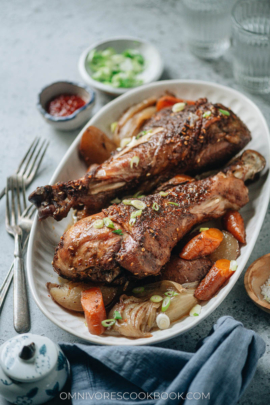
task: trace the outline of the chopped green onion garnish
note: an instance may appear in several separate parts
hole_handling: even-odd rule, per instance
[[[155,202],[154,201],[152,208],[153,210],[158,211],[159,211],[159,205]]]
[[[99,229],[103,228],[104,224],[104,223],[103,219],[99,219],[101,220],[97,220],[93,223],[93,227],[97,229]]]
[[[116,319],[122,319],[122,317],[119,311],[115,310],[114,313],[113,317],[114,315],[114,319],[118,320]]]
[[[135,293],[140,293],[144,291],[146,289],[143,287],[137,287],[133,289],[132,292]]]
[[[131,213],[131,219],[135,218],[141,215],[142,214],[142,210],[138,210]]]
[[[112,231],[112,232],[121,236],[123,235],[123,234],[122,230],[119,229],[117,230]]]
[[[179,103],[177,103],[173,105],[172,110],[174,112],[179,112],[183,110],[185,108],[186,104],[187,103],[181,102]]]
[[[104,217],[104,223],[106,227],[111,228],[113,228],[111,229],[115,228],[113,223],[110,218],[106,217],[105,219]]]
[[[146,195],[141,195],[136,198],[140,199],[146,197],[144,196]]]
[[[171,302],[171,298],[167,296],[166,296],[163,301],[162,304],[161,311],[164,312],[169,308]]]
[[[160,296],[158,295],[154,295],[152,296],[151,296],[150,300],[153,302],[157,303],[162,301],[164,299]]]
[[[137,168],[140,160],[141,159],[137,156],[136,156],[132,157],[132,158],[130,162],[130,167],[133,168],[133,165],[137,166]]]
[[[210,117],[211,113],[211,111],[207,111],[203,114],[203,118],[207,118]]]
[[[231,260],[230,265],[230,270],[232,271],[236,271],[238,267],[238,265],[236,261],[237,260]]]
[[[114,133],[118,124],[118,122],[113,122],[111,125],[111,132]]]
[[[194,316],[199,316],[199,315],[201,312],[201,305],[198,304],[194,306],[190,311],[189,315],[193,317]]]
[[[107,327],[105,328],[113,326],[115,323],[115,319],[109,319],[105,320],[101,322],[102,326]]]
[[[224,115],[229,116],[230,116],[230,112],[226,111],[228,110],[219,109],[219,112]]]
[[[134,207],[140,210],[142,210],[146,208],[146,204],[142,201],[136,200],[132,200],[131,203]]]
[[[206,227],[204,228],[203,226],[201,229],[200,227],[200,232],[207,231],[210,229]]]
[[[136,223],[136,218],[131,218],[129,222],[129,225],[132,226]]]
[[[130,138],[123,138],[120,143],[120,147],[123,148],[130,143],[132,139]]]
[[[113,87],[122,88],[128,88],[137,86],[144,83],[138,76],[145,68],[145,63],[144,58],[137,50],[129,49],[117,54],[115,49],[111,47],[104,50],[100,50],[94,49],[90,51],[87,57],[87,63],[92,73],[92,78],[105,84]]]
[[[111,200],[111,203],[114,204],[114,203],[117,204],[121,203],[121,200],[118,198],[113,199],[115,200]]]
[[[133,196],[133,197],[137,197],[138,199],[138,197],[141,193],[141,191],[136,192]]]
[[[159,196],[165,197],[170,193],[162,191],[158,193],[161,195]]]
[[[171,297],[179,295],[180,294],[174,291],[171,290],[166,292],[165,291],[164,295],[167,296]]]
[[[167,203],[175,206],[179,206],[179,204],[174,202],[169,202]]]
[[[121,202],[125,205],[132,205],[131,202],[131,200],[127,199],[125,199]]]
[[[170,324],[170,319],[167,315],[163,313],[159,313],[156,318],[156,322],[159,329],[165,329],[169,328]]]

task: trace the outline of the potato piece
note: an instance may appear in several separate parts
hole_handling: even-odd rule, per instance
[[[84,132],[80,142],[79,150],[80,154],[83,158],[87,166],[89,166],[94,163],[101,164],[111,156],[111,152],[116,149],[116,145],[111,139],[107,137],[107,135],[97,128],[93,126],[89,126]]]
[[[172,255],[169,262],[162,268],[161,273],[159,277],[163,280],[168,280],[173,281],[180,284],[189,283],[197,281],[201,281],[205,276],[212,266],[212,261],[208,257],[192,260],[185,260],[180,258],[176,255]]]
[[[94,286],[94,284],[78,283],[73,283],[68,281],[62,284],[51,283],[47,283],[47,287],[51,296],[53,300],[61,306],[68,310],[79,312],[84,312],[81,303],[81,292],[90,288]],[[110,304],[117,294],[119,288],[115,287],[105,286],[100,286],[103,298],[104,304],[106,306]]]
[[[231,260],[236,260],[239,256],[240,254],[239,243],[230,232],[226,231],[222,231],[222,232],[224,236],[223,240],[219,246],[213,253],[208,256],[208,258],[215,262],[218,260],[224,259]]]

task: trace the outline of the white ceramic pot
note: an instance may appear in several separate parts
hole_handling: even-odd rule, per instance
[[[0,348],[0,393],[4,398],[12,403],[19,405],[33,405],[45,403],[57,395],[61,390],[66,382],[69,372],[69,364],[65,356],[59,346],[46,337],[28,333],[17,336],[5,342]]]

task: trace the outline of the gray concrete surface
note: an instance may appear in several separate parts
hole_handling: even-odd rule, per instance
[[[35,136],[39,135],[50,140],[50,146],[41,171],[31,188],[47,183],[63,155],[78,132],[62,133],[54,130],[43,121],[36,108],[37,93],[45,85],[60,79],[81,81],[77,68],[77,64],[80,53],[94,41],[121,35],[130,35],[146,38],[158,47],[165,62],[164,79],[201,79],[224,84],[239,89],[232,76],[229,54],[214,63],[202,61],[190,54],[185,44],[181,24],[181,3],[176,0],[130,0],[78,0],[74,1],[58,0],[53,1],[37,0],[2,0],[0,11],[1,54],[0,71],[0,187],[4,187],[6,177],[13,172],[19,160]],[[218,309],[206,320],[190,332],[163,344],[162,346],[187,351],[193,351],[198,340],[209,332],[213,323],[222,315],[231,315],[242,322],[245,326],[258,332],[267,343],[267,352],[260,362],[255,376],[240,402],[241,405],[264,405],[269,403],[269,374],[270,370],[269,353],[270,334],[269,323],[269,315],[259,310],[249,299],[244,288],[243,275],[230,294]],[[73,342],[78,340],[60,329],[48,320],[38,308],[29,293],[31,310],[32,332],[38,334],[44,334],[55,341]],[[5,205],[3,199],[0,203],[0,234],[1,246],[0,281],[3,279],[13,258],[13,240],[6,234],[4,225]],[[10,290],[3,310],[0,316],[0,344],[15,335],[12,319],[12,290]],[[268,211],[259,237],[248,264],[264,254],[269,253],[269,232],[270,216]],[[258,96],[248,95],[259,107],[270,124],[270,102]],[[109,99],[99,94],[95,111]]]

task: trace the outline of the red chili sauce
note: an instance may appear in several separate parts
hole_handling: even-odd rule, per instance
[[[80,96],[72,94],[63,94],[54,98],[48,103],[47,108],[47,112],[51,115],[55,116],[62,117],[68,116],[72,114],[78,109],[84,106],[86,103]]]

